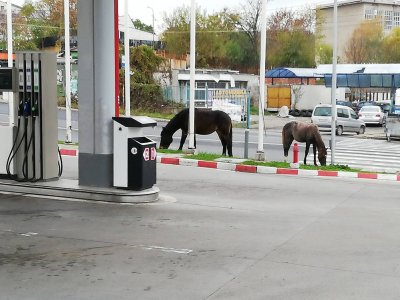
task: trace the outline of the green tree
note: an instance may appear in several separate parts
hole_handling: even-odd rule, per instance
[[[400,63],[400,28],[396,28],[391,31],[389,35],[384,38],[382,47],[383,51],[382,52],[382,56],[383,62],[388,63]]]
[[[315,51],[314,44],[313,35],[310,34],[298,29],[278,32],[276,38],[276,43],[279,47],[272,48],[270,53],[268,51],[268,61],[271,66],[278,67],[310,67],[315,65]]]
[[[376,63],[381,61],[382,57],[383,30],[380,21],[374,20],[366,21],[362,23],[354,30],[352,35],[345,47],[345,58],[348,63]]]
[[[310,9],[302,11],[296,12],[290,10],[284,9],[276,12],[270,17],[268,22],[267,61],[269,67],[311,67],[315,66],[315,40],[316,36],[313,30],[315,26],[316,18],[315,11]]]
[[[325,19],[322,15],[319,9],[315,9],[315,46],[316,60],[317,64],[332,64],[333,56],[333,50],[332,46],[323,42],[323,40],[325,37],[322,32],[323,32],[324,22],[325,24]],[[338,63],[340,61],[339,56],[337,59]]]
[[[189,24],[190,20],[190,11],[188,7],[183,6],[175,9],[173,11],[170,15],[164,13],[163,21],[166,28],[162,35],[162,39],[166,44],[166,50],[178,56],[185,54],[189,52],[190,32]]]
[[[320,44],[318,49],[316,49],[317,59],[318,63],[323,64],[332,64],[333,56],[333,49],[330,45],[326,44]]]
[[[207,15],[206,11],[201,11],[199,8],[196,13],[196,66],[201,68],[210,67],[229,67],[230,60],[227,55],[229,51],[229,46],[233,47],[232,38],[235,34],[236,25],[234,21],[234,17],[226,10],[211,15]],[[167,28],[164,32],[162,38],[166,45],[166,50],[178,56],[190,52],[190,11],[188,7],[181,7],[176,9],[169,15],[164,15],[164,22]]]
[[[151,33],[155,32],[154,31],[153,26],[145,24],[140,20],[138,19],[134,19],[136,20],[132,20],[131,19],[132,23],[136,29],[144,31]]]
[[[164,61],[162,57],[156,55],[152,48],[145,45],[137,47],[132,47],[130,50],[130,60],[131,72],[134,74],[130,77],[132,109],[143,109],[149,111],[155,111],[161,107],[164,102],[160,85],[155,80],[153,75]],[[121,92],[123,87],[122,85],[124,81],[124,71],[120,70],[120,76]]]
[[[58,37],[64,35],[64,4],[63,0],[40,0],[42,1],[30,2],[26,2],[22,7],[19,15],[15,18],[14,25],[14,45],[17,50],[34,50],[41,46],[42,39],[46,37]],[[77,0],[70,0],[70,28],[72,31],[76,31],[77,25]]]

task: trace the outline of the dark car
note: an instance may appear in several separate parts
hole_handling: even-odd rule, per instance
[[[337,100],[336,103],[338,105],[346,106],[352,108],[353,108],[352,103],[351,101],[345,101]]]
[[[382,109],[384,113],[390,113],[391,111],[391,104],[387,103],[376,103],[376,105],[380,106]]]

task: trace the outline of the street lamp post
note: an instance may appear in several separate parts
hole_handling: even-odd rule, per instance
[[[125,116],[129,117],[131,114],[131,109],[130,90],[131,92],[130,83],[130,51],[129,47],[130,31],[129,22],[128,24],[129,16],[128,12],[129,10],[129,5],[128,0],[125,0],[124,4],[125,12],[124,25],[125,29],[124,36],[124,44],[125,66],[124,72],[125,78],[124,76],[125,86]]]
[[[332,117],[331,128],[331,140],[330,144],[331,152],[331,164],[335,164],[336,139],[336,122],[337,118],[336,99],[337,77],[337,69],[336,71],[337,63],[337,13],[338,15],[337,8],[337,0],[334,0],[333,23],[333,47],[332,70],[332,75],[331,98],[331,106],[332,104],[331,113]]]
[[[72,129],[71,96],[71,89],[70,84],[71,80],[70,51],[70,31],[69,33],[70,27],[69,4],[69,0],[64,0],[64,31],[65,39],[64,37],[65,51],[65,91],[66,113],[66,136],[65,143],[72,143]]]
[[[7,0],[7,40],[8,66],[9,68],[13,67],[13,45],[12,41],[13,41],[12,20],[12,7],[11,0]],[[14,110],[13,93],[9,91],[8,95],[9,111],[9,124],[10,126],[14,126]]]
[[[263,133],[264,125],[264,112],[265,90],[265,72],[266,50],[266,12],[267,6],[266,4],[267,0],[262,0],[261,21],[261,30],[260,53],[260,63],[259,86],[259,113],[258,136],[258,148],[256,154],[256,160],[263,161],[265,160],[264,145]]]
[[[152,10],[152,32],[153,30],[152,35],[152,46],[154,50],[154,34],[155,30],[154,25],[154,9],[151,7],[148,6],[146,7]]]

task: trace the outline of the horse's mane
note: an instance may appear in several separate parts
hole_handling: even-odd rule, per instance
[[[316,125],[312,125],[314,128],[314,135],[315,139],[318,149],[322,149],[322,147],[325,151],[326,148],[324,143],[317,126]]]
[[[164,128],[165,131],[169,133],[174,134],[177,130],[181,128],[182,125],[185,117],[186,119],[188,115],[188,110],[187,108],[182,110],[178,113],[168,122]]]

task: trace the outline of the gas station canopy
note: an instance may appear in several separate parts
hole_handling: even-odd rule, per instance
[[[315,73],[316,69],[306,68],[273,68],[275,69],[268,70],[265,75],[266,78],[308,78],[317,77]]]

